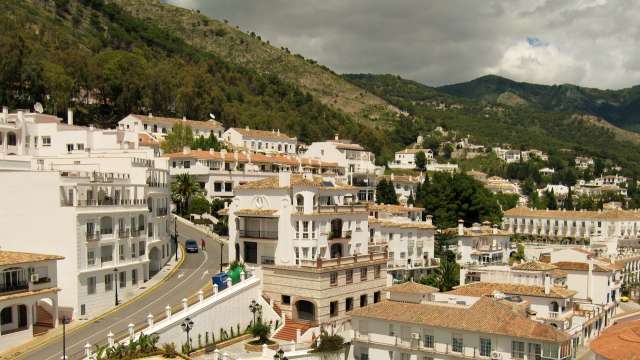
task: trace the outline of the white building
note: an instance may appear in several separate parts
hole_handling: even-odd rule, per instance
[[[0,250],[0,348],[5,350],[19,345],[57,326],[59,317],[58,310],[58,288],[56,263],[64,258],[60,256],[28,253]]]
[[[223,135],[223,139],[230,144],[235,149],[271,154],[295,154],[297,150],[297,139],[290,137],[285,133],[281,133],[279,129],[270,131],[250,129],[249,126],[245,128],[230,128],[225,131]]]
[[[462,220],[459,220],[457,228],[446,229],[445,232],[452,235],[457,239],[456,255],[456,262],[462,265],[467,264],[501,264],[508,263],[510,254],[512,250],[509,232],[498,229],[497,225],[491,226],[490,222],[485,222],[481,225],[476,223],[466,229]]]
[[[546,167],[539,169],[539,173],[544,176],[552,176],[555,172],[556,171],[552,168]]]
[[[494,193],[517,194],[521,191],[517,184],[512,182],[507,179],[502,178],[498,176],[492,176],[487,178],[483,185],[489,190]]]
[[[305,158],[298,155],[289,155],[265,154],[246,152],[228,152],[224,149],[219,152],[194,150],[186,148],[181,152],[163,155],[169,158],[169,168],[171,176],[186,173],[192,175],[205,191],[208,198],[231,198],[235,187],[241,184],[274,176],[283,171],[301,174],[307,173],[340,178],[344,178],[344,168],[340,168],[336,163],[331,163],[319,160]]]
[[[566,198],[569,193],[569,187],[561,184],[547,184],[544,188],[540,189],[537,190],[539,196],[543,196],[545,192],[553,193],[556,198],[560,198],[562,199]]]
[[[191,128],[193,133],[194,137],[207,137],[211,135],[215,136],[219,141],[223,136],[224,128],[221,123],[214,120],[190,120],[185,117],[181,118],[175,118],[155,116],[150,113],[147,115],[131,114],[117,123],[126,130],[132,130],[137,133],[147,133],[158,139],[163,139],[173,128],[175,124],[180,123]]]
[[[628,178],[624,176],[616,175],[607,175],[599,177],[593,180],[593,184],[600,186],[607,185],[625,186],[628,180]]]
[[[166,159],[155,158],[154,149],[139,148],[136,130],[101,130],[71,125],[71,116],[67,124],[60,124],[60,119],[44,115],[20,113],[9,117],[17,122],[5,121],[6,125],[18,126],[22,141],[2,157],[1,166],[16,160],[22,160],[28,166],[3,168],[0,195],[12,206],[0,207],[0,225],[3,230],[3,248],[28,252],[35,248],[42,252],[66,256],[59,266],[65,276],[60,278],[60,308],[74,317],[92,317],[112,307],[115,303],[114,286],[119,286],[119,301],[126,300],[167,262],[173,253],[168,231],[170,200],[168,183],[169,175]],[[28,156],[10,155],[14,151]]]
[[[509,298],[498,299],[485,296],[475,297],[436,293],[429,294],[427,290],[415,289],[416,295],[413,299],[404,295],[401,301],[394,300],[396,292],[392,286],[390,290],[390,300],[355,310],[352,315],[354,356],[359,359],[399,359],[406,360],[477,358],[508,359],[572,359],[571,338],[567,335],[554,327],[540,323],[528,317],[520,303]],[[434,301],[424,301],[426,294]]]
[[[576,156],[575,161],[576,167],[583,170],[594,166],[594,161],[592,157]]]
[[[400,203],[406,205],[409,199],[415,200],[416,195],[418,188],[424,180],[424,176],[398,175],[392,174],[390,175],[384,175],[376,177],[376,184],[383,180],[387,181],[392,183],[397,197]]]
[[[369,208],[369,247],[378,251],[388,253],[387,269],[395,278],[403,279],[407,276],[417,279],[426,274],[431,270],[439,266],[439,259],[434,257],[435,237],[436,227],[432,224],[431,216],[427,216],[427,221],[422,221],[423,208],[409,207],[394,205],[372,204]]]
[[[393,169],[417,169],[416,160],[416,153],[422,152],[425,156],[426,160],[426,164],[432,162],[434,157],[431,149],[413,148],[406,148],[405,150],[399,151],[395,153],[395,157],[393,162],[389,162],[387,166]]]

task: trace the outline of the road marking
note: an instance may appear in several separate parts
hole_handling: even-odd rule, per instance
[[[156,303],[161,300],[161,298],[158,298],[153,301],[144,305],[144,306],[128,316],[127,318],[118,320],[109,326],[113,327],[120,323],[129,323],[128,318],[132,317],[138,314],[143,311],[149,306]],[[203,265],[207,263],[208,259],[208,255],[204,252],[204,261],[190,274],[182,281],[177,284],[173,288],[178,287],[188,281],[191,277],[199,272]],[[85,344],[88,338],[91,338],[91,336],[78,342],[72,344],[67,347],[70,349],[76,346]],[[56,359],[60,356],[59,352],[45,359],[47,360]],[[106,335],[104,337],[106,340]],[[97,334],[92,335],[96,336]],[[185,255],[186,258],[186,252]]]
[[[209,275],[209,271],[208,269],[204,271],[201,277],[201,281],[203,279],[208,275]]]

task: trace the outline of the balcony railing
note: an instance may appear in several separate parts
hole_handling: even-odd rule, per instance
[[[355,204],[337,205],[333,204],[331,205],[321,205],[313,207],[313,212],[320,213],[330,213],[351,212],[367,212],[367,204]],[[304,213],[304,206],[296,206],[297,213]]]
[[[168,213],[168,208],[158,208],[157,216],[166,216]]]
[[[147,199],[102,199],[100,200],[78,200],[76,206],[83,207],[106,206],[147,206]],[[66,200],[64,203],[65,206],[73,206],[74,204]]]
[[[134,230],[136,229],[134,229],[130,231],[131,235],[131,237],[137,237],[141,235],[143,233],[144,229],[144,228],[140,229]]]
[[[278,237],[278,232],[276,231],[257,230],[245,229],[241,229],[240,232],[240,236],[243,237],[253,238],[266,239],[277,239]]]
[[[24,280],[15,282],[8,283],[4,283],[0,284],[0,293],[7,292],[11,292],[27,290],[29,286],[29,285],[28,281]]]
[[[96,241],[100,240],[100,235],[102,235],[98,232],[94,232],[92,233],[86,233],[86,240],[89,241]]]
[[[128,238],[130,233],[129,230],[125,229],[123,230],[119,230],[118,233],[118,238],[120,239],[124,239]]]

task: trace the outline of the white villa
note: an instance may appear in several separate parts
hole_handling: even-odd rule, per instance
[[[457,239],[456,254],[456,262],[462,265],[471,264],[479,264],[483,265],[492,264],[501,264],[508,263],[509,257],[512,250],[509,232],[501,230],[494,223],[493,227],[489,222],[485,222],[481,225],[476,223],[466,229],[462,220],[459,220],[457,228],[446,229],[444,232],[452,235]]]
[[[593,158],[589,157],[581,156],[576,156],[575,161],[576,167],[583,170],[594,166],[594,162]]]
[[[258,130],[247,128],[230,128],[225,131],[222,138],[235,149],[270,154],[296,154],[297,150],[297,139],[290,137],[285,133],[281,133],[279,129],[270,131],[262,130]]]
[[[21,344],[44,332],[57,326],[60,317],[58,311],[58,289],[57,261],[62,260],[62,256],[29,253],[0,250],[0,348],[7,349]]]
[[[403,150],[395,153],[395,158],[393,162],[389,162],[387,166],[393,169],[417,169],[416,160],[416,154],[420,152],[425,153],[426,162],[427,164],[433,161],[434,157],[431,149],[413,148],[407,148]]]
[[[218,139],[222,139],[224,128],[221,123],[214,120],[190,120],[185,117],[181,118],[174,118],[155,116],[150,113],[148,115],[130,114],[117,123],[126,130],[132,130],[138,133],[148,133],[156,139],[162,139],[172,130],[174,125],[178,123],[188,126],[192,129],[194,137],[206,137],[213,135]]]

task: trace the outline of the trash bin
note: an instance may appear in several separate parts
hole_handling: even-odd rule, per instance
[[[212,283],[217,285],[219,291],[224,290],[227,286],[227,282],[228,274],[224,272],[222,272],[217,274],[212,277]]]
[[[233,286],[234,285],[239,282],[240,282],[241,278],[241,272],[245,269],[241,266],[236,266],[228,271],[227,273],[230,278],[231,278],[232,282]]]

